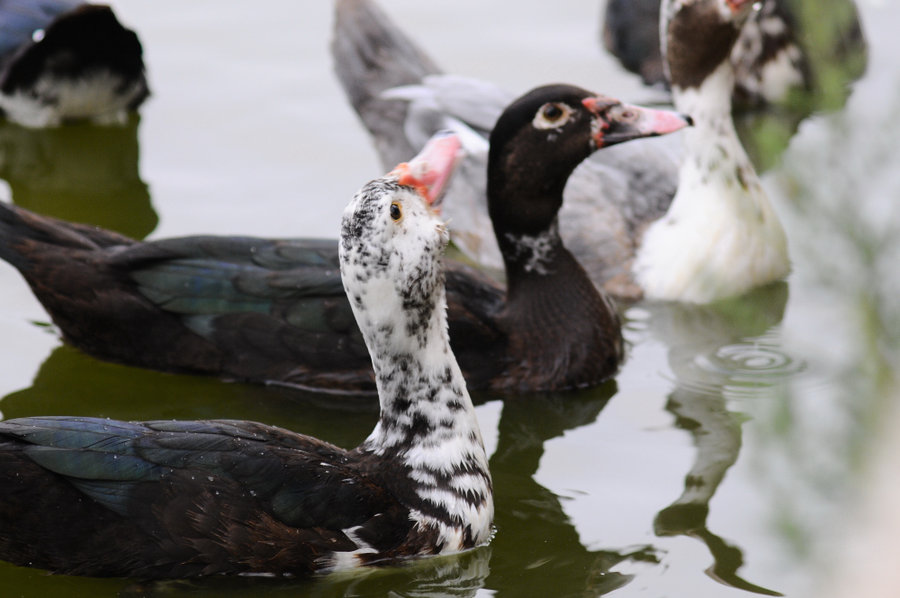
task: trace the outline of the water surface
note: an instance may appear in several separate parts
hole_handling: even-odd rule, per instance
[[[900,111],[900,72],[896,59],[900,8],[890,2],[863,0],[859,5],[870,46],[868,70],[843,109],[807,117],[793,138],[759,150],[768,169],[764,179],[790,236],[795,269],[789,280],[710,307],[641,304],[627,311],[630,357],[616,381],[586,392],[507,399],[491,395],[475,396],[496,486],[497,534],[489,548],[384,571],[347,573],[309,580],[221,579],[160,584],[65,577],[0,563],[0,588],[9,596],[385,596],[596,596],[738,597],[753,594],[819,597],[834,577],[862,570],[846,553],[868,488],[868,467],[896,393],[900,224],[896,116]],[[0,196],[37,211],[153,238],[196,233],[337,237],[340,212],[359,185],[381,173],[376,156],[334,79],[327,47],[331,25],[330,3],[270,1],[259,4],[118,0],[113,6],[144,42],[153,96],[136,119],[121,128],[81,126],[43,132],[0,124]],[[91,415],[125,419],[249,418],[306,432],[350,448],[363,439],[374,424],[378,409],[366,400],[335,405],[329,397],[152,372],[99,362],[61,344],[47,317],[14,269],[0,262],[0,411],[5,418],[45,414]],[[619,68],[597,45],[600,3],[569,0],[554,3],[466,0],[446,5],[400,0],[384,0],[383,6],[447,71],[491,79],[517,93],[550,81],[568,81],[637,102],[659,97]],[[897,550],[871,545],[873,553]]]

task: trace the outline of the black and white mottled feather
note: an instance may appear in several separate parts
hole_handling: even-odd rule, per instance
[[[491,484],[486,457],[475,415],[464,381],[449,344],[441,256],[450,236],[445,225],[412,191],[390,180],[373,183],[362,190],[344,212],[340,253],[344,285],[371,354],[382,411],[378,425],[362,446],[380,457],[400,460],[417,483],[416,493],[423,503],[410,516],[423,528],[439,528],[440,543],[454,550],[487,542],[492,519]],[[392,252],[380,250],[389,238]]]

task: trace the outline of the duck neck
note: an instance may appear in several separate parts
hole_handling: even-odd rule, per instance
[[[505,260],[507,279],[507,300],[503,319],[509,332],[510,343],[508,350],[513,368],[522,368],[511,377],[518,380],[527,380],[533,388],[570,388],[599,383],[614,372],[623,351],[618,316],[607,298],[596,288],[583,268],[565,246],[559,236],[557,219],[538,236],[498,232],[498,241]]]
[[[365,335],[375,371],[381,411],[377,426],[366,442],[367,446],[378,453],[393,452],[407,455],[423,446],[434,446],[460,438],[473,439],[473,451],[483,453],[483,448],[473,406],[459,367],[450,347],[447,329],[445,292],[441,289],[433,310],[410,309],[401,298],[396,307],[403,316],[398,323],[395,315],[379,319],[376,313],[364,327],[373,333]],[[447,460],[435,454],[434,466]]]
[[[693,120],[693,126],[685,129],[683,133],[686,147],[686,154],[691,157],[706,153],[717,144],[726,144],[729,155],[749,163],[744,150],[737,136],[732,117],[732,95],[734,83],[734,71],[730,62],[725,61],[714,70],[697,86],[681,87],[675,84],[672,91],[675,108],[685,114],[690,114]]]
[[[768,205],[767,197],[762,189],[760,180],[736,133],[731,113],[731,97],[734,80],[733,66],[725,60],[698,87],[672,88],[676,108],[691,115],[695,125],[685,130],[685,156],[679,172],[679,187],[669,212],[676,215],[686,203],[696,203],[702,198],[708,198],[717,204],[716,208],[733,210],[740,218],[748,218],[757,213],[761,205]],[[708,189],[713,192],[702,193],[700,189]]]
[[[508,284],[508,297],[521,295],[520,286],[530,279],[544,279],[557,276],[559,271],[558,264],[572,258],[570,253],[564,246],[559,234],[558,218],[554,218],[549,227],[535,234],[517,233],[500,229],[495,225],[496,236],[504,261]]]
[[[379,422],[360,449],[401,463],[415,487],[397,489],[398,494],[406,497],[414,511],[413,516],[423,524],[437,526],[446,549],[461,549],[487,542],[493,515],[492,484],[486,455],[474,408],[459,367],[450,347],[447,330],[445,294],[441,283],[439,294],[427,316],[398,302],[404,317],[396,324],[396,311],[393,318],[371,319],[362,325],[372,358],[381,408]]]

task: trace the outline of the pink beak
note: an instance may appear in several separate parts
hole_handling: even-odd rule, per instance
[[[652,109],[633,105],[623,104],[616,99],[604,96],[584,98],[581,103],[594,115],[593,130],[593,139],[597,148],[607,147],[619,143],[635,139],[672,133],[692,124],[690,117],[672,111]]]
[[[420,153],[408,162],[400,163],[390,174],[397,175],[399,184],[412,187],[418,192],[429,205],[436,208],[455,168],[462,154],[460,140],[456,135],[445,132],[439,132],[430,139]]]

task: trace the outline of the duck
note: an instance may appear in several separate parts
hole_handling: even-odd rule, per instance
[[[70,121],[85,120],[103,124],[120,123],[150,95],[140,41],[136,33],[121,24],[110,7],[73,0],[5,0],[0,6],[0,114],[10,121],[32,128],[51,127]]]
[[[805,29],[809,18],[800,3],[793,0],[761,0],[759,9],[752,13],[741,28],[740,35],[731,52],[730,59],[735,70],[733,107],[743,110],[764,108],[774,104],[784,104],[797,94],[812,95],[819,84],[811,58],[811,53],[834,54],[833,58],[851,68],[850,78],[857,78],[863,71],[850,64],[867,51],[855,4],[852,0],[837,0],[826,10],[814,11],[816,22],[821,24],[821,18],[831,19],[830,25],[837,37],[830,46],[812,48]],[[608,0],[602,17],[601,36],[602,44],[626,70],[638,74],[646,85],[669,88],[664,68],[659,38],[660,0]]]
[[[735,131],[730,112],[734,73],[729,57],[741,27],[753,10],[750,1],[697,0],[696,4],[715,12],[718,18],[696,23],[696,31],[680,25],[691,18],[691,11],[668,10],[666,44],[676,48],[669,56],[684,56],[684,68],[670,69],[675,110],[690,116],[694,124],[681,135],[627,144],[591,156],[570,176],[559,215],[560,236],[597,286],[625,304],[640,300],[706,303],[738,295],[788,275],[789,261],[784,232]],[[469,259],[488,268],[502,268],[503,259],[491,233],[483,173],[489,144],[484,139],[505,93],[490,83],[441,73],[419,59],[423,53],[371,0],[337,0],[332,49],[334,67],[351,104],[370,133],[380,157],[398,157],[416,147],[436,127],[446,127],[460,135],[469,156],[443,203],[443,211],[453,220],[453,242]],[[394,129],[403,132],[403,144],[380,134],[390,120]],[[727,30],[727,48],[717,43],[700,43],[701,36],[711,37]],[[676,222],[688,249],[681,247],[665,229]],[[696,162],[701,161],[722,176],[698,176]],[[753,252],[739,253],[734,246],[741,242],[753,243]],[[713,161],[707,148],[714,148],[721,154]],[[719,204],[712,200],[722,192],[727,199]],[[705,216],[711,202],[715,218]],[[379,121],[381,130],[370,125]]]
[[[0,477],[4,491],[0,501],[0,559],[70,575],[163,578],[248,574],[293,575],[399,563],[411,558],[461,552],[490,542],[493,517],[492,480],[475,410],[448,338],[442,254],[449,238],[445,223],[432,207],[452,170],[460,142],[450,135],[428,145],[418,157],[360,188],[343,213],[339,246],[341,280],[371,357],[381,412],[373,432],[356,448],[345,450],[316,438],[256,422],[230,420],[125,422],[99,418],[52,416],[0,421]]]
[[[278,384],[337,394],[373,393],[376,378],[339,278],[338,245],[334,240],[196,236],[140,242],[101,228],[44,217],[11,204],[0,204],[0,257],[17,268],[69,343],[101,359],[166,371],[209,374],[233,380]],[[593,283],[559,238],[557,216],[566,179],[581,161],[596,150],[641,137],[673,132],[688,125],[678,113],[640,108],[569,85],[555,84],[536,88],[511,103],[492,130],[489,186],[490,208],[505,259],[506,286],[462,262],[447,261],[448,317],[454,351],[470,387],[511,393],[574,389],[598,384],[614,376],[624,356],[621,323],[615,307]]]
[[[703,303],[744,294],[753,289],[784,279],[791,270],[786,233],[736,132],[731,113],[730,98],[735,75],[729,56],[743,23],[753,10],[754,3],[749,0],[663,0],[662,9],[664,17],[661,36],[675,107],[692,115],[694,127],[684,135],[685,159],[680,167],[678,189],[665,215],[649,224],[644,232],[632,266],[633,277],[648,298]],[[703,35],[702,51],[696,51],[697,37]]]

